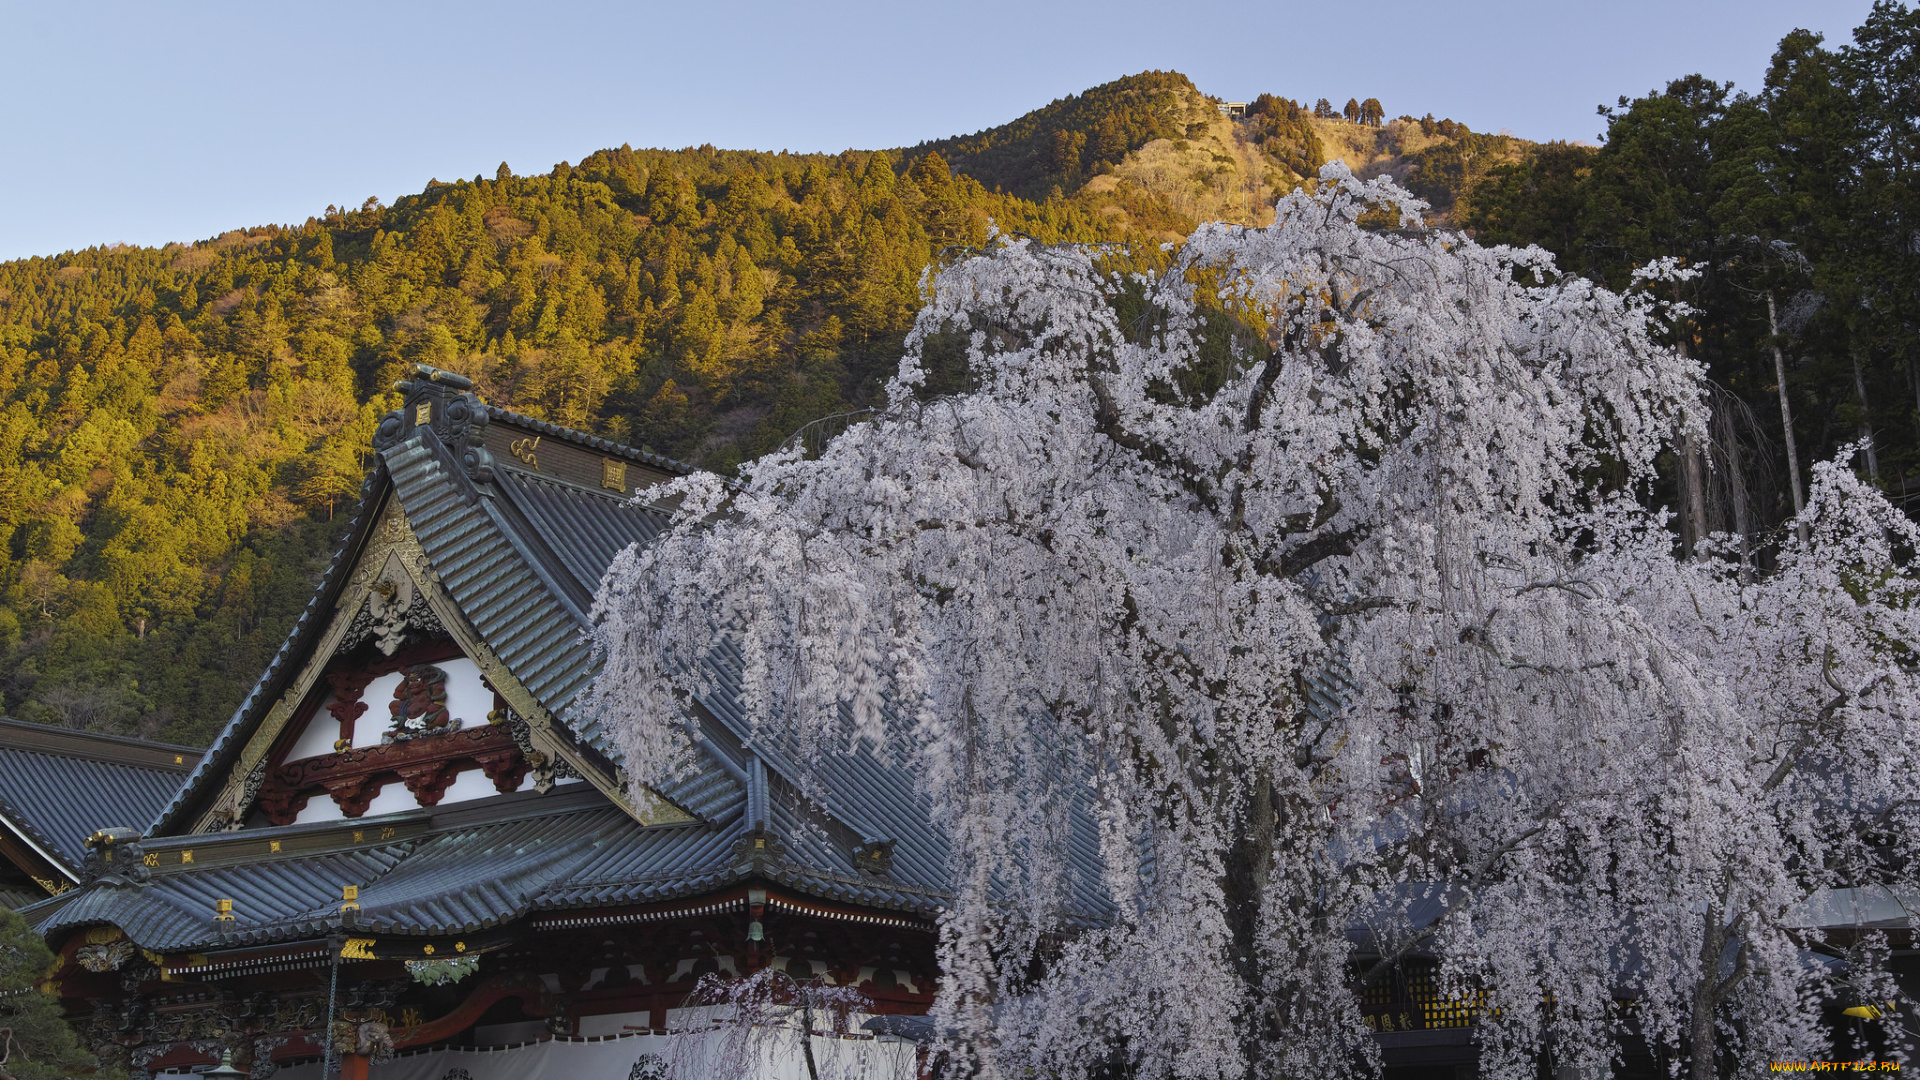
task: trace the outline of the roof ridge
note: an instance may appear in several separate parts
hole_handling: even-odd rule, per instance
[[[580,443],[602,452],[617,454],[638,462],[685,475],[700,471],[697,467],[671,458],[586,432],[547,421],[489,403],[484,403],[490,419],[502,420],[538,431],[543,435],[553,436]]]
[[[190,772],[193,766],[186,762],[140,761],[114,755],[109,751],[114,748],[132,751],[151,751],[155,757],[191,755],[189,761],[195,761],[206,752],[201,748],[97,732],[64,728],[0,717],[0,737],[6,737],[6,749],[92,759],[107,763],[149,768],[159,771]]]

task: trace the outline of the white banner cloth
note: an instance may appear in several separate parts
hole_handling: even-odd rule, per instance
[[[745,1077],[668,1076],[676,1040],[698,1036],[640,1034],[592,1039],[557,1038],[513,1047],[492,1049],[447,1049],[404,1055],[370,1069],[370,1080],[807,1080],[807,1071],[796,1036],[791,1044],[782,1038],[777,1051],[761,1055],[760,1067]],[[916,1080],[916,1046],[906,1041],[815,1037],[812,1047],[821,1080]],[[282,1068],[273,1074],[275,1080],[322,1080],[320,1062]]]

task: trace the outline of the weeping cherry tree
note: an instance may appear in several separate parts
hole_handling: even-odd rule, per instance
[[[952,849],[937,1017],[956,1061],[984,1077],[1209,1077],[1365,1075],[1380,1067],[1360,998],[1409,956],[1439,957],[1447,990],[1481,1006],[1478,1036],[1489,1076],[1531,1077],[1541,1056],[1604,1076],[1631,999],[1639,1039],[1710,1077],[1722,1062],[1816,1053],[1815,995],[1832,984],[1831,966],[1808,964],[1795,913],[1814,890],[1884,880],[1914,836],[1913,554],[1920,536],[1874,492],[1830,464],[1773,574],[1755,577],[1734,557],[1680,557],[1650,494],[1672,439],[1706,435],[1701,369],[1661,342],[1669,315],[1639,289],[1622,295],[1558,274],[1544,251],[1491,248],[1419,226],[1420,204],[1386,181],[1357,182],[1336,163],[1262,229],[1206,225],[1145,272],[1111,252],[1010,241],[934,274],[885,407],[811,456],[795,448],[747,465],[736,482],[699,474],[674,483],[675,526],[614,562],[596,606],[606,666],[595,693],[639,783],[692,767],[694,731],[683,721],[730,641],[756,732],[810,764],[861,745],[914,766]],[[1074,850],[1098,850],[1098,881],[1079,880]]]

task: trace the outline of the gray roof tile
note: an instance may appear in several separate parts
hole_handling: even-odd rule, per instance
[[[498,926],[544,911],[656,902],[708,892],[755,877],[777,881],[822,898],[926,914],[938,911],[940,896],[914,885],[789,864],[751,869],[738,864],[733,849],[747,831],[739,820],[724,828],[705,825],[644,826],[604,800],[582,808],[576,800],[555,800],[562,810],[544,812],[538,799],[523,802],[526,812],[510,819],[441,827],[405,840],[326,853],[163,872],[141,885],[99,883],[29,911],[44,934],[106,922],[121,927],[143,948],[178,952],[312,938],[342,927],[384,935],[465,933]],[[343,885],[358,885],[361,910],[345,925],[339,911]],[[219,899],[232,899],[234,922],[223,930],[213,920]]]
[[[752,874],[824,899],[931,915],[944,904],[946,844],[912,771],[869,747],[851,755],[830,755],[811,770],[780,745],[744,745],[750,729],[738,703],[738,655],[724,648],[714,658],[717,691],[703,702],[701,769],[660,789],[703,824],[646,828],[609,804],[556,816],[529,802],[525,819],[438,830],[374,854],[361,850],[237,868],[169,872],[143,887],[93,886],[66,902],[40,905],[44,929],[115,921],[148,948],[198,948],[215,942],[291,940],[319,933],[337,917],[341,884],[361,885],[359,923],[390,933],[460,931],[507,922],[541,910],[650,902],[703,893],[744,879],[750,868],[735,863],[734,846],[761,817],[786,847],[785,861],[752,868]],[[606,567],[628,545],[649,542],[667,526],[668,514],[633,500],[501,465],[488,483],[475,483],[431,432],[422,431],[384,450],[363,492],[363,506],[377,505],[389,482],[447,593],[516,678],[583,743],[618,764],[618,746],[577,701],[597,673],[586,613]],[[270,705],[294,660],[312,647],[369,525],[361,521],[287,644],[160,823],[162,831],[178,831],[198,789],[220,776]],[[1099,909],[1097,846],[1090,817],[1078,806],[1067,829],[1082,908]],[[862,874],[853,866],[852,847],[875,838],[895,841],[892,869],[880,878]],[[223,938],[212,929],[212,901],[223,896],[236,899],[236,923]],[[599,440],[496,411],[496,415],[611,453]]]
[[[38,837],[69,870],[77,870],[86,857],[85,839],[101,828],[123,827],[141,829],[179,788],[184,773],[18,748],[7,744],[5,732],[0,732],[0,812]]]

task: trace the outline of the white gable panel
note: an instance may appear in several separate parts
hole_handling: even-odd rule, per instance
[[[294,819],[294,824],[308,824],[323,823],[344,820],[346,816],[333,799],[323,793],[314,795]]]
[[[492,780],[488,778],[483,770],[476,768],[463,770],[441,796],[439,805],[444,806],[450,804],[495,796],[499,794]]]
[[[487,724],[489,713],[494,709],[494,695],[483,683],[479,667],[471,659],[460,657],[435,664],[447,673],[446,702],[450,717],[460,722],[462,727],[471,727]]]
[[[432,664],[446,673],[446,706],[451,717],[467,728],[486,723],[494,704],[494,696],[482,681],[479,668],[470,658],[459,657]],[[380,745],[392,726],[391,706],[394,692],[403,679],[403,672],[391,672],[371,680],[359,700],[368,706],[366,712],[355,722],[352,746],[358,748]],[[330,691],[294,741],[284,760],[293,761],[335,753],[335,741],[341,738],[340,725],[326,707],[336,699]]]
[[[355,749],[380,745],[392,724],[390,708],[394,692],[403,681],[404,673],[396,671],[376,677],[367,686],[360,700],[368,705],[367,711],[356,720],[352,744]]]
[[[340,725],[326,707],[337,699],[333,693],[328,692],[321,706],[307,722],[287,754],[286,760],[291,761],[335,753],[334,743],[340,738]]]
[[[478,666],[465,656],[432,663],[447,675],[444,687],[449,718],[460,721],[460,727],[473,727],[485,724],[494,704],[493,693],[483,684]],[[379,745],[394,726],[391,711],[394,692],[404,678],[403,672],[392,672],[378,677],[369,683],[361,699],[369,708],[356,722],[353,744],[356,748]]]
[[[369,818],[385,814],[396,813],[416,809],[419,805],[413,793],[399,779],[391,780],[382,787],[378,795],[372,799],[362,817]]]

